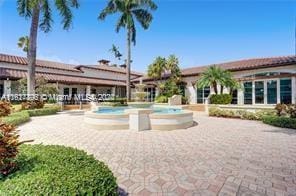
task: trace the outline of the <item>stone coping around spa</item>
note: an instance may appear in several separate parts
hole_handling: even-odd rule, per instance
[[[178,117],[193,116],[193,112],[191,111],[185,110],[184,109],[182,113],[175,113],[167,114],[163,114],[159,113],[161,114],[154,113],[150,114],[150,118],[157,119],[155,118],[161,119],[165,118],[172,119]]]
[[[102,118],[106,119],[121,118],[129,118],[129,114],[125,113],[121,114],[116,114],[104,113],[106,114],[102,113],[97,113],[93,111],[87,111],[86,113],[85,111],[85,116],[88,117],[93,118],[97,118],[102,119]]]
[[[126,108],[125,113],[130,114],[149,114],[153,113],[153,109],[145,108],[130,108],[132,109],[127,109]]]

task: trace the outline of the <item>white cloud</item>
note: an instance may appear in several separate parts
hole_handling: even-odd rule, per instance
[[[66,63],[70,64],[79,65],[80,63],[80,62],[74,59],[69,59]]]
[[[49,55],[39,54],[41,55],[37,55],[37,59],[44,60],[52,61],[59,62],[63,62],[62,59],[55,55]]]
[[[52,61],[57,62],[69,64],[78,65],[80,64],[80,62],[74,59],[63,59],[56,55],[47,55],[41,54],[37,56],[37,59],[44,60]]]

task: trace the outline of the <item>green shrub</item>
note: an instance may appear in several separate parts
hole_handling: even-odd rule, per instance
[[[155,99],[155,102],[158,103],[167,103],[168,101],[168,97],[163,95],[159,95],[161,96],[157,96]]]
[[[221,109],[217,107],[210,107],[209,110],[209,116],[223,117],[230,118],[239,118],[249,120],[263,120],[261,119],[265,116],[274,116],[276,115],[274,110],[259,110],[255,112],[251,112],[244,110],[235,110],[225,109]]]
[[[209,116],[223,117],[230,118],[240,118],[240,117],[235,111],[231,110],[223,110],[216,107],[210,107],[209,110]]]
[[[285,117],[281,116],[280,117],[278,116],[266,116],[264,117],[263,118],[263,122],[267,124],[279,127],[288,128],[296,129],[296,119],[294,118]]]
[[[17,112],[13,113],[8,116],[2,118],[2,121],[5,123],[10,124],[16,126],[29,121],[30,119],[29,113],[26,111],[19,111],[21,112]]]
[[[59,110],[59,108],[54,106],[52,107],[46,107],[41,109],[27,110],[27,111],[31,117],[34,116],[38,116],[49,115],[56,114]]]
[[[59,110],[59,107],[54,105],[55,106],[48,106],[41,109],[28,110],[24,110],[17,112],[12,113],[8,116],[2,118],[3,122],[8,123],[6,124],[11,124],[16,126],[29,121],[31,116],[39,116],[56,114]]]
[[[229,94],[214,94],[210,96],[210,103],[213,104],[230,104],[232,100],[232,96]]]
[[[19,150],[20,152],[17,158],[17,164],[19,165],[19,169],[1,180],[0,181],[0,195],[83,195],[117,195],[117,188],[116,179],[105,164],[96,160],[92,155],[88,155],[83,151],[68,147],[52,145],[45,146],[43,145],[22,145]]]

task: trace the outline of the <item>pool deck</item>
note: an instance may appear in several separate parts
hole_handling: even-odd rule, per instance
[[[194,113],[194,119],[197,125],[186,130],[164,131],[146,131],[138,132],[126,130],[110,131],[99,131],[86,127],[83,122],[83,117],[81,113],[65,113],[51,116],[33,117],[31,121],[19,127],[22,140],[29,139],[34,139],[36,143],[66,145],[82,149],[94,155],[97,159],[105,162],[113,172],[116,177],[122,194],[137,195],[296,195],[296,130],[284,129],[273,127],[260,122],[234,119],[228,119],[208,117],[202,113]]]

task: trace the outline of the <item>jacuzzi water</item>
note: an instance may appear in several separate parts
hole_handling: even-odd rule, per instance
[[[100,108],[96,113],[101,114],[124,114],[126,109],[131,109],[128,107],[108,107],[104,108]],[[182,109],[174,108],[155,107],[154,107],[152,108],[153,112],[157,114],[178,114],[183,113],[183,111]]]

